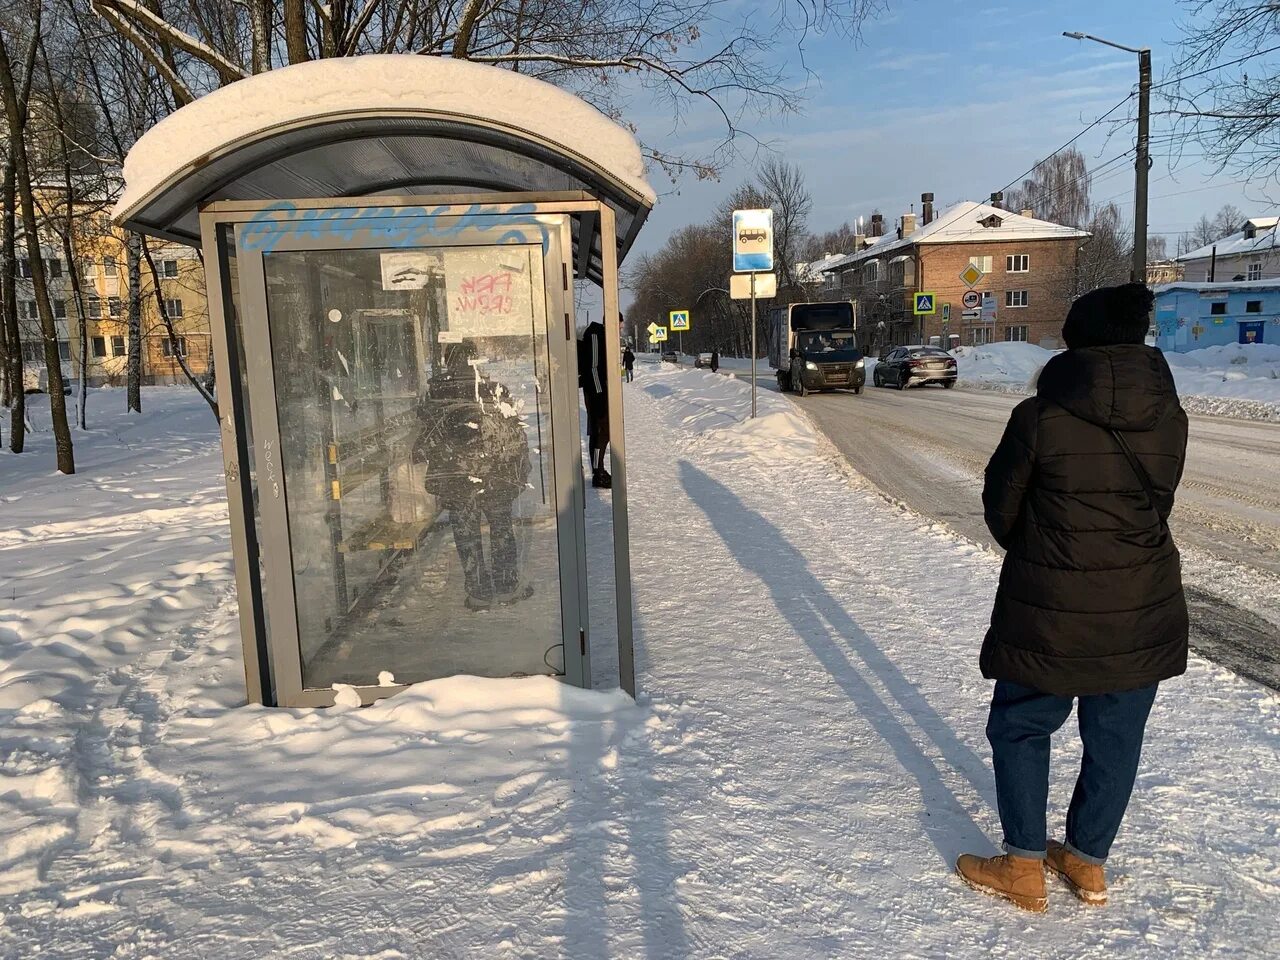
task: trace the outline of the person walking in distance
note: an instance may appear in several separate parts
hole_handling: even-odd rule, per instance
[[[624,349],[623,360],[625,371],[626,382],[630,383],[634,381],[634,366],[637,358],[629,345]]]
[[[710,360],[710,368],[713,373],[717,373],[720,365],[720,360],[718,350],[718,348],[713,347]]]
[[[957,872],[970,886],[1037,912],[1047,908],[1045,866],[1084,902],[1101,906],[1108,898],[1104,867],[1133,791],[1147,721],[1160,682],[1184,673],[1187,664],[1188,620],[1178,553],[1167,523],[1185,462],[1188,423],[1163,354],[1144,344],[1153,297],[1144,284],[1094,290],[1073,302],[1062,330],[1068,350],[1048,361],[1038,379],[1037,394],[1017,405],[986,470],[983,497],[987,527],[1006,552],[991,621],[980,655],[982,674],[996,681],[986,731],[990,740],[1005,854],[988,858],[967,854],[958,859]],[[1051,736],[1067,719],[1075,703],[1084,756],[1066,817],[1064,842],[1048,839],[1046,822]]]
[[[608,384],[605,329],[601,322],[594,321],[587,326],[578,345],[578,361],[579,383],[582,390],[587,417],[588,449],[592,471],[592,487],[611,489],[611,477],[604,465],[609,438]]]

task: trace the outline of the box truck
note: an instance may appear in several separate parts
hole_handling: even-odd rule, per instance
[[[855,304],[848,301],[796,303],[770,309],[767,330],[770,363],[776,369],[779,389],[804,395],[816,391],[847,389],[860,394],[865,383],[865,368],[863,355],[858,346]]]

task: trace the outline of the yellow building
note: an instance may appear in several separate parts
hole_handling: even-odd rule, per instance
[[[194,249],[176,244],[156,244],[153,240],[149,249],[155,266],[154,274],[145,257],[140,259],[141,375],[143,384],[186,383],[156,297],[157,284],[174,330],[177,351],[196,377],[209,371],[211,348],[202,263]],[[107,202],[93,203],[79,199],[72,239],[72,251],[81,286],[88,351],[87,380],[90,385],[123,385],[127,379],[129,312],[128,258],[124,232],[110,225]],[[62,191],[47,188],[40,193],[38,207],[42,220],[41,247],[58,334],[64,379],[77,379],[80,371],[80,317],[62,239],[52,227],[61,224],[64,212]],[[26,388],[46,387],[42,341],[26,246],[23,240],[16,249],[16,296],[23,341],[24,379]]]

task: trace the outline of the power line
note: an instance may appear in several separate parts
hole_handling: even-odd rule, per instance
[[[1016,177],[1003,187],[1001,192],[1008,190],[1015,185],[1025,177],[1033,173],[1042,163],[1071,146],[1091,130],[1099,125],[1118,109],[1130,101],[1136,95],[1134,91],[1130,92],[1105,113],[1087,126],[1065,143],[1037,162],[1029,169]]]
[[[1151,89],[1155,89],[1180,83],[1186,80],[1193,79],[1246,61],[1253,58],[1275,52],[1280,51],[1280,44],[1269,48],[1242,56],[1234,60],[1212,66],[1200,71],[1169,79],[1153,85]]]

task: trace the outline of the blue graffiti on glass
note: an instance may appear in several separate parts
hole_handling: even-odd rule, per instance
[[[330,238],[349,243],[361,235],[390,247],[413,247],[449,239],[470,229],[483,233],[498,231],[497,244],[531,243],[525,228],[539,238],[545,253],[549,243],[549,225],[537,219],[535,204],[520,204],[501,210],[475,203],[459,214],[456,207],[346,207],[298,210],[294,204],[282,200],[258,212],[244,227],[240,236],[243,250],[269,253],[286,237],[325,239]]]

